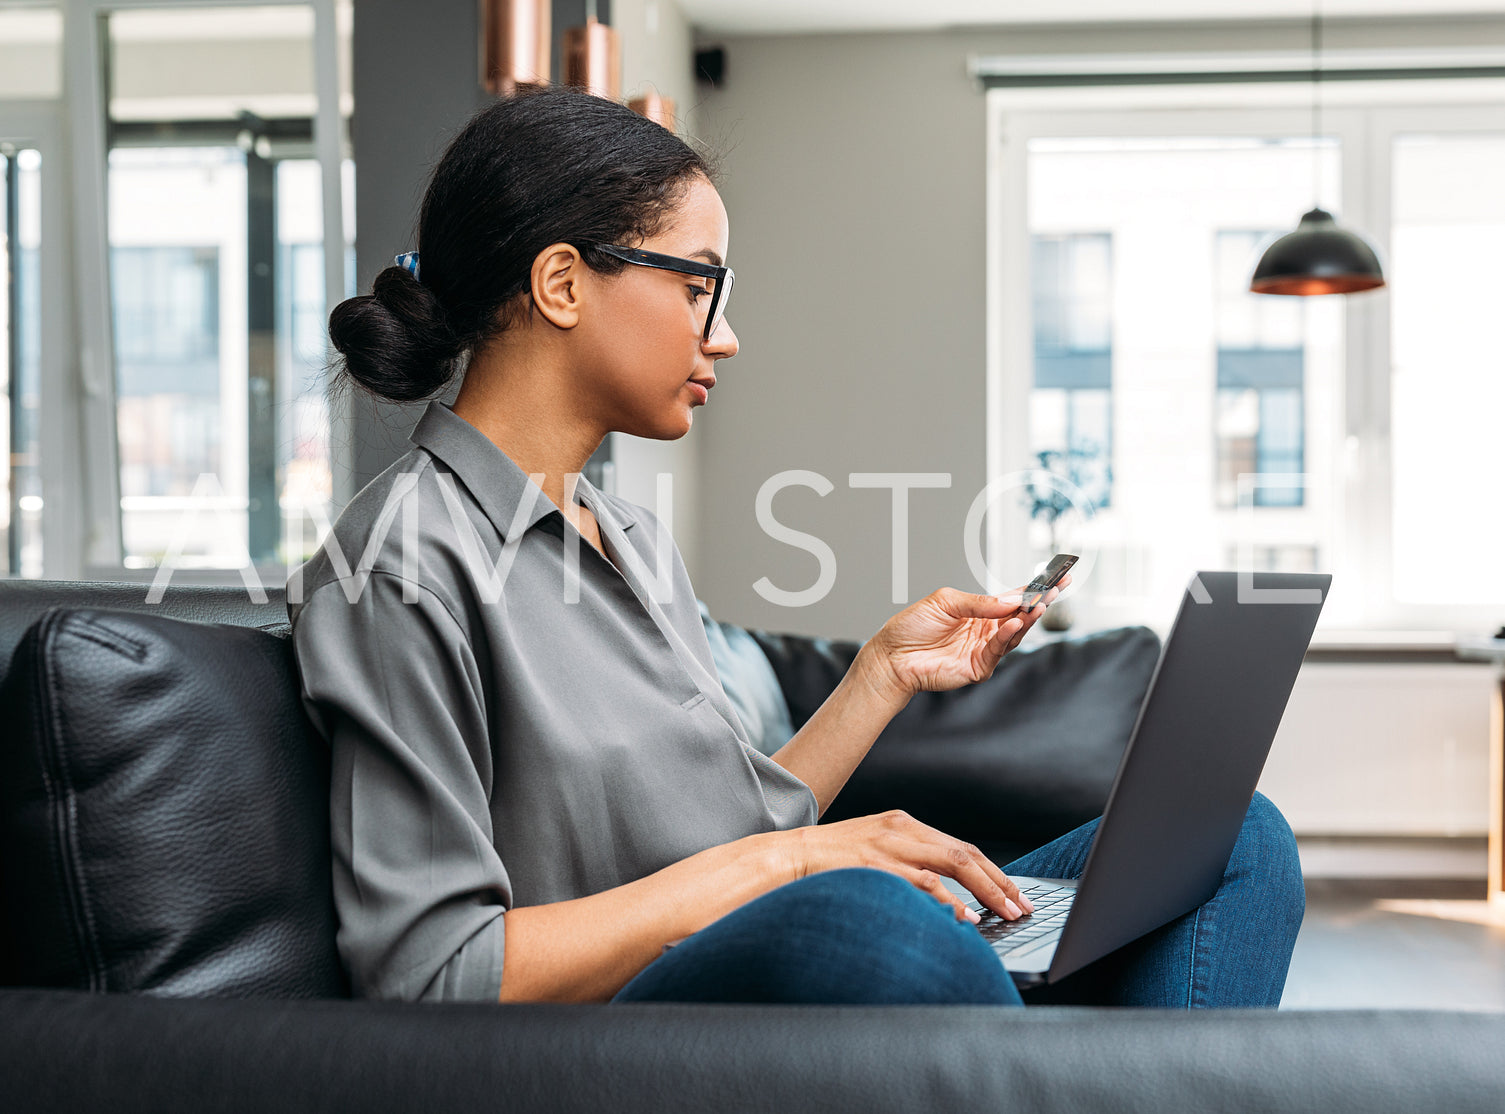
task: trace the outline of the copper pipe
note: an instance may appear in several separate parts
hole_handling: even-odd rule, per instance
[[[589,17],[585,25],[566,30],[564,38],[564,52],[565,84],[611,100],[617,100],[620,95],[620,47],[617,34],[611,27]]]
[[[496,96],[510,96],[520,85],[550,83],[551,25],[551,0],[482,0],[482,85]]]
[[[646,93],[630,100],[627,104],[632,110],[661,125],[672,132],[675,128],[675,103],[673,99],[661,96],[656,90],[650,87]]]

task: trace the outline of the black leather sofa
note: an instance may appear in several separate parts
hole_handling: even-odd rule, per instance
[[[334,950],[326,826],[326,756],[300,711],[281,598],[255,606],[240,589],[174,587],[153,607],[141,585],[0,583],[0,1087],[0,1110],[433,1111],[1029,1110],[1082,1111],[1498,1111],[1505,1108],[1505,1014],[1439,1012],[1173,1012],[1070,1008],[415,1004],[349,1001]],[[1012,654],[987,682],[948,694],[922,694],[890,726],[823,820],[897,807],[978,844],[1000,863],[1098,813],[1158,653],[1153,633],[1135,628]],[[816,709],[855,655],[857,644],[716,627],[763,653],[797,727]]]

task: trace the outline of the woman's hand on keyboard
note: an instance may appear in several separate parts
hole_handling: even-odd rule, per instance
[[[822,870],[852,867],[875,867],[898,875],[955,910],[957,919],[974,919],[975,914],[942,882],[943,877],[953,878],[976,896],[981,904],[1009,921],[1034,910],[1015,883],[975,847],[918,821],[899,809],[880,814],[769,833],[783,840],[781,849],[788,857],[791,881]]]

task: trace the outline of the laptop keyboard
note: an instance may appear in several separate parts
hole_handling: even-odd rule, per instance
[[[1076,893],[1074,888],[1035,884],[1021,888],[1035,907],[1034,912],[1011,922],[1002,918],[973,899],[966,904],[982,917],[976,927],[983,938],[1000,954],[1033,948],[1060,934]]]

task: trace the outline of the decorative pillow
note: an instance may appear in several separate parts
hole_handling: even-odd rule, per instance
[[[303,713],[288,640],[256,629],[177,620],[154,614],[57,608],[32,625],[18,646],[0,693],[0,714],[9,729],[0,745],[0,903],[8,936],[0,950],[0,980],[8,984],[193,996],[335,997],[348,993],[336,950],[328,832],[328,755]]]
[[[788,706],[778,679],[763,650],[746,630],[733,624],[724,624],[712,619],[704,602],[696,600],[715,664],[723,686],[755,749],[770,756],[784,746],[794,734]]]

